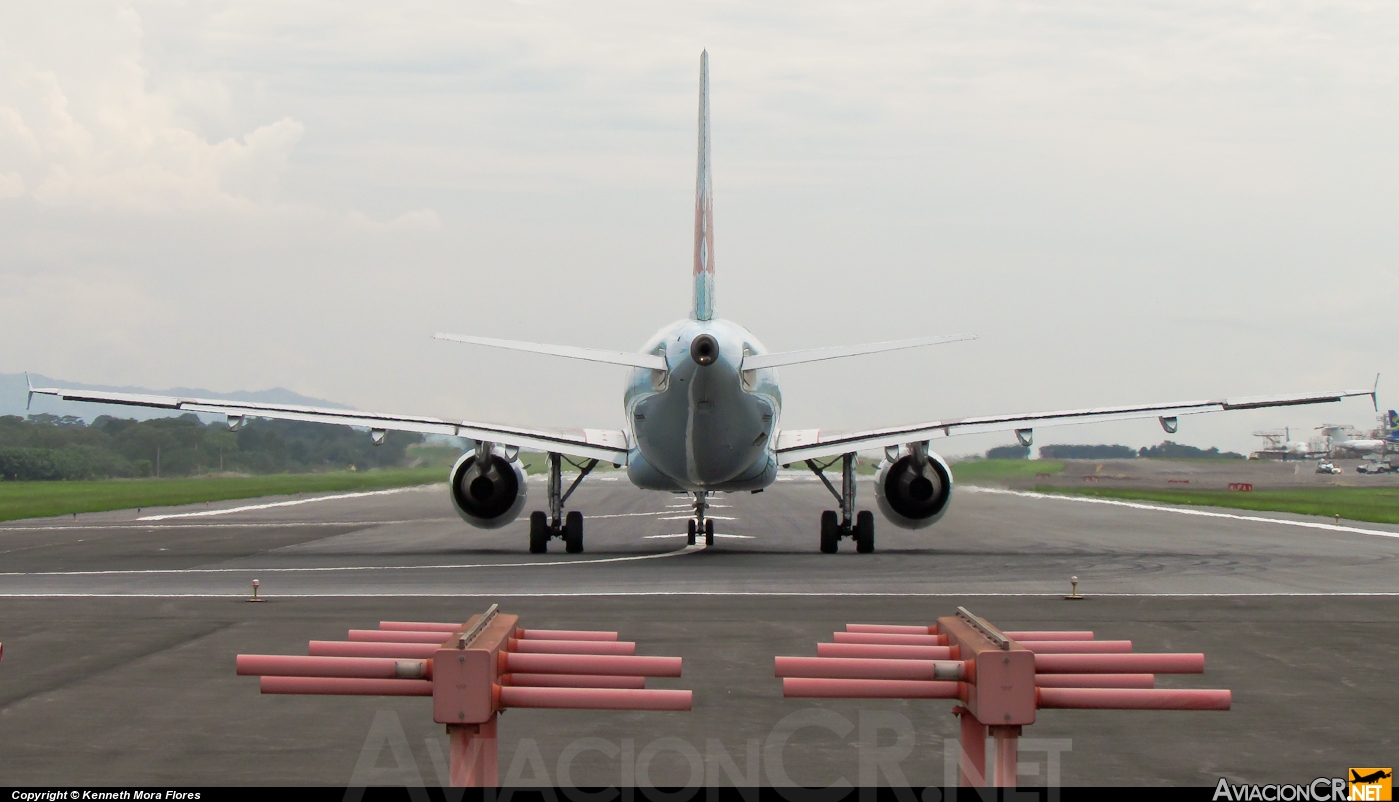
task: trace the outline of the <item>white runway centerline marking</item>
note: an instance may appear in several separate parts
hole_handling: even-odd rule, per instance
[[[158,521],[171,519],[218,516],[250,511],[293,506],[335,500],[378,496],[435,489],[441,485],[425,485],[384,490],[347,493],[316,497],[214,510],[156,515],[137,518],[136,521]]]
[[[657,519],[660,520],[688,520],[694,517],[692,516],[673,516]],[[706,516],[706,519],[731,521],[736,519],[734,517],[716,516]]]
[[[687,538],[688,534],[683,533],[679,534],[663,534],[643,536],[643,539]],[[747,539],[755,539],[756,536],[732,534],[724,534],[716,533],[713,537],[718,538]],[[698,534],[697,537],[702,537]]]
[[[1022,497],[1116,506],[1159,512],[1283,525],[1339,532],[1353,533],[1399,539],[1399,532],[1363,528],[1343,525],[1227,513],[1171,506],[1161,506],[1137,502],[1083,496],[1051,494],[967,485],[964,490],[968,492],[1018,496]]]
[[[490,568],[545,567],[576,565],[587,565],[666,558],[693,553],[705,549],[705,544],[686,545],[677,550],[662,553],[591,559],[581,559],[516,563],[491,563],[393,566],[388,565],[308,567],[259,567],[164,569],[145,569],[76,571],[2,572],[0,577],[87,576],[112,575],[156,575],[243,573],[247,574],[266,573],[310,573],[429,570],[446,570]]]

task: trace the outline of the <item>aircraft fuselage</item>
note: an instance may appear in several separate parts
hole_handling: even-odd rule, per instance
[[[676,491],[731,491],[763,489],[775,479],[777,467],[773,442],[781,411],[781,395],[775,369],[740,370],[745,356],[766,352],[760,342],[745,328],[728,320],[681,320],[661,330],[642,348],[643,352],[664,355],[670,371],[632,369],[623,399],[633,446],[628,465],[629,478],[641,488]]]

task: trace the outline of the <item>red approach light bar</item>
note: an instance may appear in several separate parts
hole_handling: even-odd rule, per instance
[[[518,627],[518,616],[502,614],[496,605],[462,624],[383,621],[378,630],[349,630],[348,641],[310,641],[307,656],[273,655],[237,655],[237,674],[259,676],[262,694],[286,694],[410,696],[432,696],[434,720],[447,725],[450,741],[450,778],[453,786],[493,785],[497,782],[496,721],[501,710],[512,708],[683,711],[692,709],[692,691],[646,689],[646,677],[680,677],[683,665],[680,657],[637,656],[635,642],[618,640],[617,632],[570,630],[529,630]]]
[[[930,635],[887,633],[847,632],[837,632],[832,636],[835,643],[897,645],[942,646],[948,645],[947,637],[943,635]]]
[[[1037,709],[1229,710],[1233,699],[1229,690],[1155,689],[1155,674],[1187,674],[1204,672],[1203,653],[1135,654],[1129,640],[1096,640],[1092,631],[1003,631],[961,607],[955,616],[939,618],[936,625],[848,624],[843,632],[834,632],[833,643],[818,644],[816,657],[777,656],[773,672],[783,680],[784,696],[807,698],[947,698],[961,701],[952,711],[961,718],[961,785],[1015,786],[1017,780],[1018,738],[1024,725],[1035,723]],[[995,740],[994,775],[987,774],[986,741],[988,734]]]
[[[903,658],[908,659],[951,660],[951,648],[944,646],[923,646],[888,644],[817,643],[817,654],[821,657]]]

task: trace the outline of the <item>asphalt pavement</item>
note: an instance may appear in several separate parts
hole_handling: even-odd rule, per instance
[[[621,782],[899,783],[944,784],[944,740],[957,734],[946,701],[784,700],[771,668],[774,654],[807,654],[847,622],[930,622],[962,605],[1008,629],[1090,627],[1102,638],[1132,639],[1138,651],[1204,651],[1206,675],[1160,678],[1158,687],[1230,687],[1235,707],[1229,712],[1043,711],[1022,739],[1022,783],[1213,785],[1221,775],[1235,782],[1304,782],[1357,767],[1393,764],[1399,607],[1399,527],[1233,510],[1167,509],[1040,496],[999,489],[960,488],[944,521],[911,533],[879,521],[875,554],[817,552],[818,515],[833,502],[822,486],[795,473],[761,494],[720,495],[713,510],[719,536],[711,547],[685,545],[686,498],[635,490],[617,475],[589,477],[569,503],[586,514],[586,553],[529,555],[524,522],[494,531],[473,530],[454,515],[443,486],[344,497],[263,499],[172,509],[115,512],[0,524],[0,784],[204,784],[440,782],[447,740],[424,699],[260,696],[256,680],[233,675],[235,653],[303,654],[308,639],[335,639],[384,619],[461,621],[495,601],[533,628],[616,628],[643,653],[684,656],[684,677],[650,685],[695,689],[695,710],[684,714],[515,710],[501,719],[501,773],[517,781],[606,785]],[[1089,600],[1063,602],[1072,574]],[[255,577],[268,604],[246,604]]]

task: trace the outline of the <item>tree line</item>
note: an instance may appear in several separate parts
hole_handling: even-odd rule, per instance
[[[253,474],[337,470],[396,466],[405,463],[408,446],[422,441],[422,435],[389,432],[382,446],[374,446],[368,433],[343,426],[290,421],[251,420],[235,433],[221,423],[203,424],[194,413],[180,416],[139,421],[100,415],[89,424],[77,417],[36,414],[28,417],[0,416],[0,478],[5,481],[102,479],[128,477],[175,477],[225,472]]]

